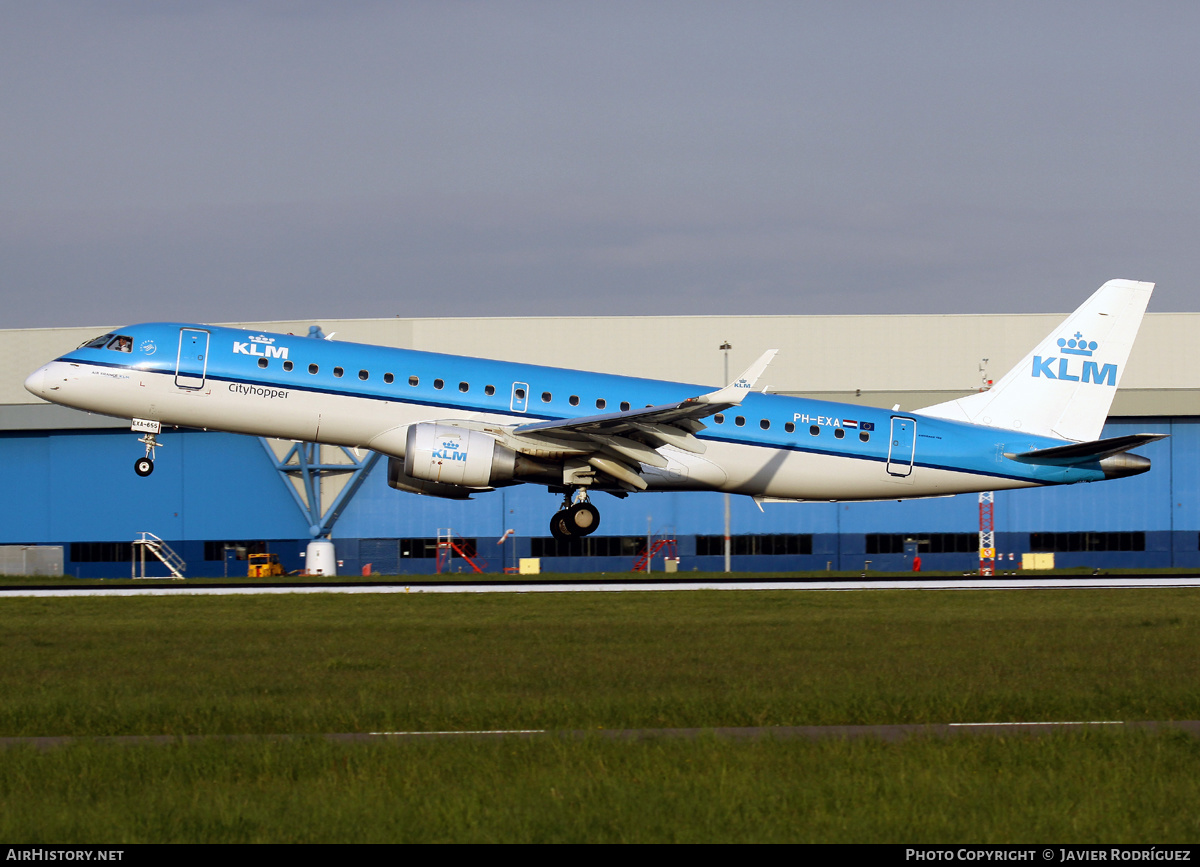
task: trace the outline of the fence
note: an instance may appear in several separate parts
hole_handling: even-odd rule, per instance
[[[57,576],[63,574],[63,546],[0,546],[0,575],[36,575]]]

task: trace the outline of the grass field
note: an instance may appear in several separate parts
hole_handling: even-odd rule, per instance
[[[294,743],[195,743],[164,747],[127,747],[87,744],[38,753],[23,748],[0,756],[0,838],[13,842],[111,841],[116,842],[495,842],[1009,842],[1190,842],[1200,836],[1198,743],[1189,736],[1098,732],[1025,739],[973,738],[906,742],[694,741],[444,741],[347,746],[311,740]]]
[[[0,606],[0,736],[152,734],[194,735],[505,729],[581,729],[1008,721],[1200,719],[1200,590],[1147,590],[800,593],[699,591],[689,593],[5,599]],[[0,837],[11,841],[300,840],[602,840],[1184,841],[1196,839],[1200,743],[1182,734],[1096,731],[1034,738],[915,739],[907,742],[685,741],[613,742],[605,739],[343,745],[308,737],[286,742],[192,742],[157,748],[84,743],[40,753],[23,747],[0,752]]]

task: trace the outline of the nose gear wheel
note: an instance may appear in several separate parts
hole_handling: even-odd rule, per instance
[[[153,472],[154,466],[154,449],[160,445],[154,433],[147,433],[145,437],[139,438],[138,442],[145,444],[146,448],[146,456],[139,458],[135,461],[135,473],[141,477],[147,477]]]

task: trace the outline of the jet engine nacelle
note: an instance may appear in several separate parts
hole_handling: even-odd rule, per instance
[[[443,484],[413,478],[405,474],[404,467],[405,460],[391,457],[388,460],[388,483],[390,487],[405,492],[442,498],[463,500],[470,499],[471,494],[479,490],[458,485]]]
[[[404,474],[414,479],[441,484],[483,488],[514,479],[517,469],[517,454],[487,434],[450,425],[435,423],[418,423],[408,428],[403,466]]]

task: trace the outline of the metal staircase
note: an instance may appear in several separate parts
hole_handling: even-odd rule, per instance
[[[476,563],[474,558],[478,556],[473,545],[460,537],[456,537],[451,528],[438,528],[436,570],[438,575],[450,571],[452,557],[456,554],[468,563],[475,573],[481,574],[485,571]]]
[[[635,562],[631,572],[647,572],[654,557],[662,551],[664,558],[674,560],[678,558],[676,540],[673,533],[665,533],[653,538],[648,554],[644,552]]]
[[[131,578],[138,580],[147,578],[145,573],[146,553],[148,551],[164,564],[171,573],[174,579],[184,580],[185,576],[183,572],[186,568],[186,564],[179,555],[160,538],[150,532],[140,532],[141,539],[135,539],[132,543],[136,552],[140,549],[140,557],[135,556],[131,565]],[[140,558],[141,575],[136,575],[136,568]]]

